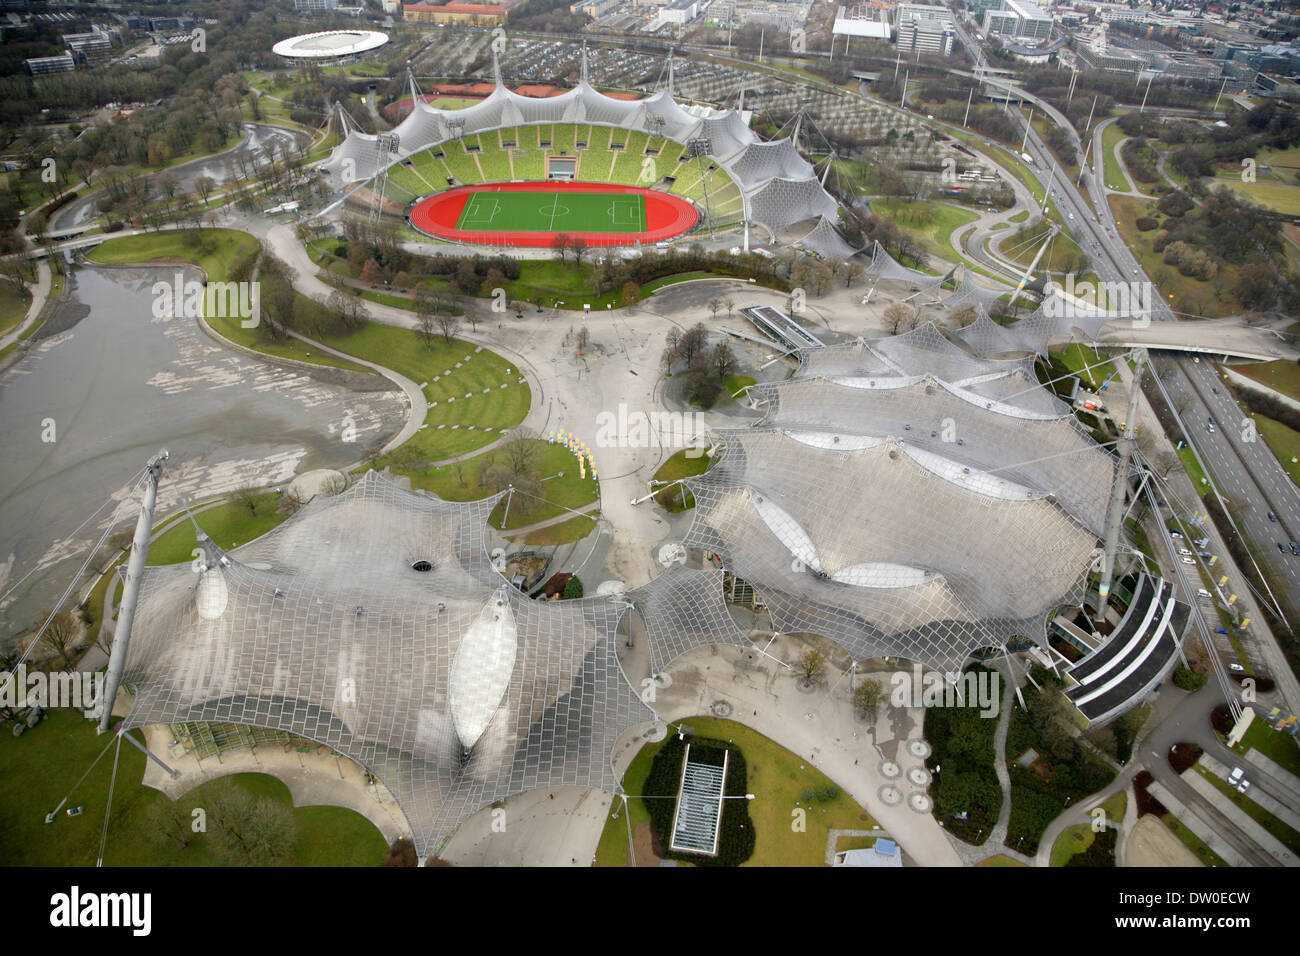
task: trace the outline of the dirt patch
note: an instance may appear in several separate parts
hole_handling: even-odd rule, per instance
[[[649,822],[643,822],[636,827],[633,832],[633,845],[636,863],[637,867],[659,867],[660,858],[655,851],[653,835]]]
[[[1154,815],[1147,815],[1140,818],[1131,831],[1126,848],[1125,862],[1127,867],[1195,867],[1204,865],[1170,828]]]

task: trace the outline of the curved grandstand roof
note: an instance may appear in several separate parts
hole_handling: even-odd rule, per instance
[[[278,42],[272,46],[272,53],[291,59],[327,59],[353,55],[373,50],[387,43],[390,38],[382,32],[367,30],[337,30],[316,32],[294,36]]]
[[[123,680],[136,691],[127,726],[207,720],[274,728],[325,743],[363,765],[386,783],[409,820],[420,855],[427,855],[468,816],[499,798],[542,786],[580,786],[618,790],[610,753],[620,733],[653,717],[624,678],[615,651],[615,633],[624,603],[604,598],[551,603],[529,600],[493,570],[484,545],[487,518],[500,497],[453,504],[398,488],[372,472],[341,496],[314,500],[269,534],[227,556],[206,542],[202,571],[187,565],[146,568]]]
[[[775,231],[809,219],[837,216],[838,204],[820,183],[811,164],[801,157],[790,139],[762,142],[736,110],[717,112],[683,108],[665,88],[637,101],[605,96],[588,84],[585,75],[576,87],[556,96],[535,99],[510,91],[498,80],[491,95],[466,109],[444,110],[426,104],[413,88],[413,110],[392,131],[399,140],[396,154],[381,153],[375,135],[352,130],[321,166],[340,186],[370,180],[385,166],[457,136],[522,125],[550,123],[594,124],[644,132],[684,143],[697,139],[708,142],[707,154],[739,185],[747,217]]]

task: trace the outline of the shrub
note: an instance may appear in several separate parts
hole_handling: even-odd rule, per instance
[[[583,585],[579,578],[573,576],[566,582],[563,593],[562,598],[567,600],[581,598],[583,595]]]
[[[725,752],[730,754],[724,792],[726,796],[743,798],[724,800],[716,857],[693,853],[679,853],[668,850],[676,801],[676,796],[686,744],[680,737],[672,736],[661,748],[653,761],[643,789],[646,797],[643,804],[649,815],[658,853],[662,858],[688,861],[701,866],[738,866],[753,856],[756,834],[749,816],[748,801],[743,799],[747,786],[747,769],[743,754],[733,746],[708,738],[690,738],[692,759],[721,766]]]
[[[1188,691],[1194,691],[1200,688],[1205,682],[1205,676],[1189,668],[1180,665],[1175,671],[1173,677],[1173,682],[1176,687]]]
[[[415,849],[411,840],[404,837],[397,839],[389,848],[380,866],[389,867],[413,867],[417,865],[418,859]]]
[[[1116,865],[1115,854],[1117,831],[1108,827],[1101,832],[1094,834],[1094,839],[1088,849],[1071,857],[1066,863],[1066,867],[1112,867]]]
[[[1171,768],[1177,773],[1182,773],[1193,766],[1203,753],[1202,747],[1194,743],[1178,742],[1171,749],[1168,757]]]
[[[1159,226],[1159,221],[1153,217],[1143,216],[1136,219],[1135,224],[1136,228],[1142,232],[1147,232],[1155,229]]]

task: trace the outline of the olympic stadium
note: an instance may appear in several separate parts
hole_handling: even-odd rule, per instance
[[[444,110],[429,105],[411,76],[411,111],[390,133],[364,134],[340,113],[348,135],[322,166],[334,186],[348,189],[355,207],[406,218],[415,228],[441,238],[494,245],[546,245],[560,232],[583,239],[588,245],[619,245],[666,239],[700,230],[746,229],[753,226],[827,254],[854,252],[835,230],[838,204],[823,186],[830,161],[820,171],[797,152],[798,128],[783,138],[765,142],[750,128],[743,110],[680,105],[674,97],[671,62],[666,86],[646,97],[626,99],[599,92],[588,83],[585,54],[578,86],[552,97],[529,97],[506,89],[494,57],[494,88],[485,99],[464,109]],[[617,200],[590,199],[587,213],[575,212],[571,201],[557,201],[553,186],[595,197],[617,192],[628,212],[620,214]],[[491,205],[451,204],[441,194],[450,191],[457,198],[466,193],[491,193]],[[529,200],[499,195],[506,190],[534,194]],[[524,222],[508,210],[524,210]]]

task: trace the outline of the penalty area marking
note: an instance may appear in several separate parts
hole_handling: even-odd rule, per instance
[[[491,224],[496,218],[500,210],[499,201],[493,197],[484,197],[481,193],[476,193],[471,196],[464,218],[465,226],[484,224]]]

